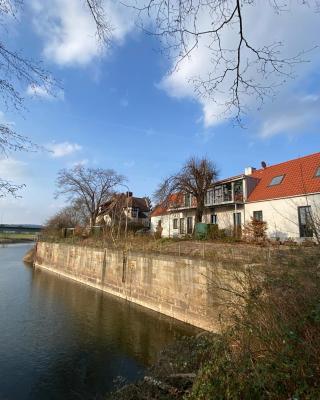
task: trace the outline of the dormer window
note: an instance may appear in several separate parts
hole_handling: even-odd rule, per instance
[[[320,179],[320,165],[316,170],[315,177],[319,177]]]
[[[283,180],[285,175],[281,175],[273,177],[270,183],[269,182],[269,186],[273,186],[281,184]]]

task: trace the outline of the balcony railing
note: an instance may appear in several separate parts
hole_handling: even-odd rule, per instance
[[[243,194],[241,193],[234,193],[230,192],[221,194],[216,194],[212,192],[208,194],[205,203],[206,206],[210,206],[226,204],[235,203],[242,203],[243,201]]]

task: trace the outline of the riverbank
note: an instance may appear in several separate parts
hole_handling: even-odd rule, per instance
[[[156,363],[146,371],[144,377],[135,383],[127,384],[119,379],[119,387],[106,397],[107,400],[141,400],[145,399],[162,400],[172,400],[181,399],[185,396],[190,395],[198,374],[205,361],[209,359],[215,342],[220,339],[218,335],[203,332],[195,336],[181,338],[165,348],[161,352]]]
[[[168,400],[256,399],[263,400],[320,399],[320,313],[319,302],[320,294],[319,247],[317,252],[293,258],[286,257],[280,265],[265,265],[264,269],[260,270],[252,266],[247,268],[246,272],[238,282],[239,286],[236,290],[238,297],[237,301],[226,305],[230,312],[230,324],[222,329],[219,335],[200,335],[168,347],[161,355],[157,363],[149,370],[145,376],[134,384],[126,385],[105,398],[109,400],[135,400],[139,399]]]
[[[2,233],[1,231],[0,236],[0,245],[3,244],[13,244],[26,243],[30,243],[35,242],[36,238],[36,235],[28,233]]]

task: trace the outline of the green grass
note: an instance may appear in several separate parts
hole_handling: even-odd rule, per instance
[[[0,241],[10,241],[29,240],[35,240],[37,234],[25,232],[21,233],[14,233],[0,232]]]

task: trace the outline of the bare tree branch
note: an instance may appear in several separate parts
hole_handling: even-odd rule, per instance
[[[96,31],[98,39],[104,44],[110,45],[113,31],[113,28],[111,24],[106,15],[102,0],[85,0],[96,26]]]
[[[90,217],[90,227],[94,226],[99,212],[100,206],[109,199],[111,198],[117,185],[121,184],[126,179],[121,175],[117,174],[114,170],[108,169],[107,170],[98,168],[96,169],[90,168],[86,168],[82,166],[77,166],[69,170],[63,169],[58,173],[56,197],[65,196],[68,200],[73,201],[80,198],[82,202],[87,210]]]
[[[178,196],[177,202],[178,202],[177,206],[181,205],[181,196],[188,194],[194,197],[196,209],[196,222],[201,222],[205,204],[206,193],[216,179],[218,174],[217,169],[213,162],[205,158],[199,159],[192,157],[184,164],[180,171],[164,179],[160,184],[154,195],[157,202],[173,208],[176,205],[172,203],[172,195],[175,194]]]
[[[15,184],[7,180],[2,180],[4,179],[0,178],[0,198],[10,195],[15,198],[22,197],[18,195],[18,192],[25,186],[24,184],[20,185]]]
[[[312,49],[302,49],[299,53],[289,57],[282,56],[283,43],[279,41],[258,47],[249,40],[244,13],[245,7],[260,6],[256,0],[147,0],[138,6],[136,2],[127,0],[126,5],[135,9],[138,13],[139,26],[146,32],[160,38],[165,53],[176,60],[175,64],[171,72],[177,71],[183,61],[189,58],[199,46],[206,47],[210,58],[210,71],[191,78],[196,95],[200,98],[206,98],[220,106],[223,116],[227,117],[234,116],[236,122],[242,126],[242,119],[247,110],[247,99],[254,97],[260,108],[265,98],[274,96],[278,87],[288,80],[294,78],[294,69],[297,64],[306,62],[305,56]],[[290,7],[287,2],[280,0],[268,0],[267,4],[278,14],[288,11]],[[145,17],[149,18],[154,29],[145,27]],[[233,37],[232,43],[225,39],[228,35]],[[319,2],[314,1],[315,8]],[[218,101],[221,96],[224,100]]]

